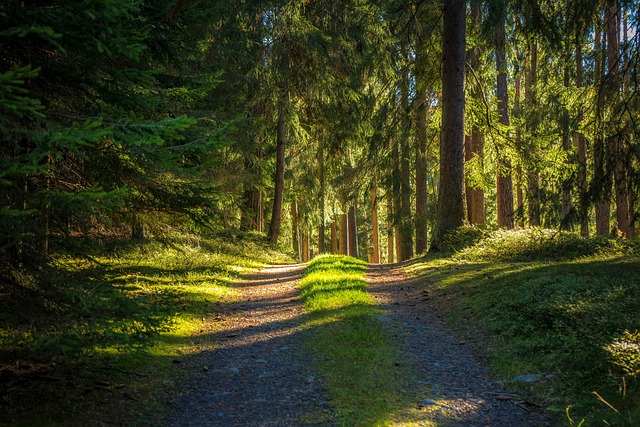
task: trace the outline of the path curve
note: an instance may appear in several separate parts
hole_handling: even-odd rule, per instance
[[[308,368],[309,363],[301,348],[303,338],[303,308],[297,284],[301,277],[304,265],[271,265],[237,283],[236,287],[241,293],[241,300],[224,308],[219,332],[210,337],[218,343],[216,349],[200,355],[197,363],[209,368],[195,384],[190,384],[182,396],[175,402],[167,421],[168,426],[270,426],[300,426],[309,424],[318,425],[318,420],[331,420],[326,397],[317,378]]]
[[[414,373],[410,386],[416,397],[416,404],[422,406],[425,416],[425,425],[472,427],[529,427],[550,425],[536,413],[528,413],[512,401],[499,401],[495,397],[503,393],[497,384],[491,380],[487,369],[475,359],[469,346],[457,338],[440,317],[428,304],[428,289],[417,279],[410,280],[399,265],[370,265],[366,274],[370,292],[376,298],[386,317],[391,318],[400,331],[397,336],[401,348]]]

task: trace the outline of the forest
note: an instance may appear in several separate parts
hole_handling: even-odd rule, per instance
[[[607,324],[594,348],[601,350],[613,337],[626,337],[626,363],[600,369],[625,380],[625,391],[637,390],[640,362],[637,266],[640,207],[640,31],[639,0],[342,0],[243,0],[239,1],[149,0],[4,0],[0,12],[0,368],[26,358],[48,364],[57,357],[95,354],[96,348],[131,351],[155,345],[158,336],[188,321],[179,319],[191,281],[233,282],[244,270],[287,259],[304,263],[323,253],[344,254],[375,264],[406,262],[414,263],[456,254],[469,262],[558,261],[601,255],[613,263],[598,262],[598,273],[630,277],[624,293],[625,320]],[[225,290],[197,295],[193,320]],[[636,392],[630,405],[629,426],[640,419]],[[482,255],[467,249],[480,242],[488,242]],[[196,259],[185,256],[195,248],[209,251]]]

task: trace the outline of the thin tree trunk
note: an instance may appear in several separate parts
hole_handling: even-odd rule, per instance
[[[524,229],[524,205],[523,180],[522,164],[518,164],[516,168],[516,209],[514,223],[517,219],[517,226]],[[522,114],[520,98],[521,100],[521,78],[518,73],[515,80],[515,91],[514,110],[515,114],[520,115]],[[519,124],[516,128],[516,147],[522,147],[523,142],[522,137],[522,128]]]
[[[320,182],[319,206],[320,210],[320,221],[318,241],[318,250],[320,254],[325,252],[325,187],[324,164],[324,152],[322,142],[318,141],[318,178]]]
[[[348,215],[344,213],[340,215],[340,230],[339,228],[340,236],[339,242],[340,244],[340,253],[345,255],[349,255],[349,240],[348,236],[349,232],[348,227]]]
[[[413,257],[413,226],[411,216],[411,194],[410,147],[409,137],[410,131],[409,96],[409,70],[406,65],[402,69],[401,97],[402,119],[402,129],[400,141],[400,219],[398,225],[400,244],[400,251],[398,254],[399,261],[407,260]],[[407,57],[406,47],[403,43],[402,50],[403,58]]]
[[[527,113],[529,116],[527,133],[529,138],[531,139],[525,152],[531,153],[528,160],[531,164],[527,165],[527,212],[530,226],[540,226],[541,222],[540,201],[540,177],[537,169],[537,148],[534,141],[537,136],[537,118],[533,118],[531,116],[537,117],[536,112],[537,103],[536,98],[537,70],[538,66],[537,43],[534,39],[529,42],[529,63],[525,75],[525,98]]]
[[[309,234],[307,230],[303,231],[301,235],[302,241],[302,255],[301,260],[304,264],[305,263],[309,261]]]
[[[285,134],[286,130],[285,115],[285,103],[286,95],[284,89],[278,101],[277,139],[276,144],[276,162],[274,198],[272,214],[269,233],[269,237],[272,244],[276,244],[279,237],[282,217],[282,210],[284,190],[285,149]]]
[[[437,249],[445,234],[463,225],[465,216],[464,207],[464,120],[465,98],[465,48],[466,2],[460,1],[449,1],[444,3],[443,57],[442,74],[442,127],[440,145],[440,174],[435,233],[434,231],[432,248]]]
[[[386,193],[387,213],[387,263],[394,263],[394,244],[393,221],[392,222],[393,215],[393,202],[391,192],[387,189]]]
[[[611,142],[610,146],[613,152],[614,164],[614,176],[616,203],[616,216],[618,229],[626,236],[631,235],[629,208],[629,193],[627,173],[628,173],[626,161],[628,156],[627,149],[624,139],[617,131],[611,138]],[[607,22],[606,26],[607,34],[607,58],[609,75],[608,80],[609,85],[608,87],[609,103],[616,107],[620,100],[620,48],[618,38],[619,34],[620,2],[611,2],[606,11]]]
[[[514,228],[513,205],[513,194],[511,172],[511,163],[508,158],[504,153],[498,153],[497,196],[498,226],[510,229]],[[508,88],[507,86],[506,59],[505,46],[506,42],[505,25],[505,17],[503,16],[496,28],[496,69],[498,70],[497,81],[497,89],[498,107],[500,116],[499,120],[502,125],[509,126]]]
[[[609,235],[611,185],[612,185],[609,174],[606,170],[606,166],[604,144],[604,135],[601,133],[594,138],[594,144],[593,148],[594,156],[594,185],[597,191],[595,204],[596,218],[596,234],[602,236]],[[595,40],[596,50],[595,75],[601,82],[605,81],[604,67],[605,57],[606,33],[602,34],[599,28],[596,28]],[[602,123],[603,96],[598,96],[598,120]]]
[[[371,191],[371,212],[372,234],[373,263],[380,264],[380,260],[379,253],[380,255],[379,238],[378,210],[377,199],[377,189],[374,184]]]
[[[349,244],[348,254],[358,259],[359,255],[358,241],[357,230],[357,219],[356,221],[357,214],[356,207],[355,203],[349,208],[348,219],[348,236]]]
[[[484,189],[480,187],[475,188],[467,185],[465,191],[467,199],[467,214],[468,221],[472,224],[480,225],[485,223],[485,200]],[[476,124],[472,125],[470,137],[465,139],[465,161],[470,160],[476,156],[478,159],[480,168],[479,173],[484,174],[484,136]],[[471,19],[477,31],[479,31],[482,19],[482,6],[481,1],[475,0],[471,2]],[[480,60],[481,50],[477,46],[470,50],[469,63],[472,69],[477,70],[480,68]],[[471,91],[471,96],[475,99],[482,99],[481,88],[474,84]]]
[[[334,254],[338,254],[339,252],[338,248],[337,227],[336,221],[334,216],[334,220],[331,224],[331,241],[332,253]]]
[[[578,131],[577,138],[578,172],[578,177],[580,193],[581,207],[581,230],[580,232],[583,237],[589,237],[589,227],[587,193],[587,167],[586,146],[585,135]],[[578,89],[583,88],[583,75],[582,52],[582,35],[576,44],[575,54],[576,60],[576,85]],[[577,120],[579,125],[583,119],[583,114],[582,109],[579,109]]]
[[[292,240],[294,253],[297,255],[297,259],[301,261],[301,248],[299,240],[299,236],[300,234],[298,217],[297,210],[297,201],[295,200],[291,202],[290,209],[290,213],[292,220]]]
[[[415,163],[415,194],[416,212],[415,219],[416,241],[416,253],[419,254],[425,252],[428,244],[427,229],[428,224],[427,219],[427,162],[426,156],[427,140],[427,101],[426,103],[427,94],[424,69],[425,65],[422,50],[418,49],[416,53],[415,70],[416,77],[417,93],[419,98],[416,112]]]
[[[561,229],[568,231],[572,229],[570,218],[571,206],[571,179],[567,178],[562,184],[562,206],[561,221],[560,223]],[[572,141],[569,132],[569,111],[565,108],[563,112],[562,129],[562,138],[563,148],[567,153],[567,164],[569,168],[572,162],[569,153],[572,148]],[[568,60],[564,70],[564,86],[568,88],[570,83],[569,69]]]
[[[517,181],[516,186],[516,203],[517,209],[516,213],[517,221],[517,226],[520,228],[524,228],[525,225],[524,220],[524,202],[523,179],[523,174],[521,166],[518,166],[516,172],[516,177]]]

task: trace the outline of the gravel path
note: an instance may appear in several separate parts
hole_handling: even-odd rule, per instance
[[[242,300],[223,309],[220,331],[211,338],[217,342],[216,349],[200,355],[189,362],[207,367],[200,380],[188,385],[182,396],[176,398],[165,424],[172,426],[277,426],[336,425],[330,404],[319,380],[309,368],[309,362],[301,349],[304,336],[302,304],[297,286],[304,267],[300,265],[269,266],[237,284]],[[470,347],[456,338],[430,306],[425,285],[409,280],[399,266],[371,265],[367,274],[370,290],[392,323],[398,342],[414,374],[407,388],[420,410],[412,410],[411,426],[518,427],[548,426],[537,410],[528,413],[511,401],[498,401],[499,386],[492,382],[485,367],[474,359]]]
[[[236,285],[241,294],[241,300],[225,309],[221,331],[212,337],[218,344],[214,351],[199,356],[198,363],[208,368],[198,383],[192,384],[176,402],[167,423],[172,426],[293,426],[330,424],[331,412],[325,407],[327,399],[318,381],[308,367],[308,362],[301,350],[303,310],[297,285],[304,267],[300,265],[280,265],[268,267]]]
[[[385,316],[392,319],[399,330],[397,337],[407,360],[411,365],[414,375],[410,387],[416,396],[416,403],[423,407],[425,425],[472,427],[480,426],[495,427],[528,427],[553,425],[543,419],[542,414],[532,408],[524,409],[516,405],[515,401],[499,401],[496,397],[504,393],[495,382],[491,381],[487,369],[474,358],[470,348],[464,341],[457,339],[452,331],[446,327],[429,302],[428,288],[416,280],[410,280],[399,267],[387,265],[371,265],[366,276],[371,292],[385,312]]]

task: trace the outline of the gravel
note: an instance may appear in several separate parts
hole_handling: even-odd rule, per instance
[[[302,306],[296,285],[301,276],[303,265],[281,265],[269,267],[237,284],[242,295],[241,300],[224,308],[223,321],[219,332],[211,337],[217,344],[215,350],[203,353],[187,363],[196,366],[205,366],[209,369],[185,387],[180,396],[175,398],[166,421],[167,426],[281,426],[332,425],[332,414],[320,382],[308,368],[309,363],[302,349],[303,329]]]
[[[410,364],[413,375],[411,381],[407,386],[415,397],[417,405],[424,408],[424,425],[472,427],[478,426],[505,427],[528,427],[553,425],[539,409],[518,403],[519,399],[500,400],[496,398],[507,394],[490,376],[487,368],[474,357],[471,346],[454,334],[447,326],[425,293],[426,287],[417,280],[409,280],[400,267],[391,265],[370,265],[367,275],[370,291],[384,311],[384,316],[394,320],[395,336],[398,344],[403,350],[406,362]]]
[[[300,265],[270,266],[236,285],[242,294],[241,301],[224,307],[219,331],[210,337],[216,344],[215,348],[185,361],[184,365],[193,367],[198,373],[174,398],[164,425],[171,426],[272,426],[336,425],[336,419],[321,381],[310,368],[310,363],[302,348],[305,334],[302,303],[296,286],[304,267]],[[383,315],[375,316],[392,334],[413,374],[406,388],[407,394],[415,400],[408,405],[414,408],[411,425],[471,427],[481,426],[500,427],[528,427],[553,425],[544,415],[543,410],[520,403],[501,389],[502,385],[492,380],[485,366],[474,358],[471,346],[457,337],[447,326],[425,294],[425,285],[408,279],[399,266],[375,265],[369,267],[367,278],[371,291],[383,310]]]

